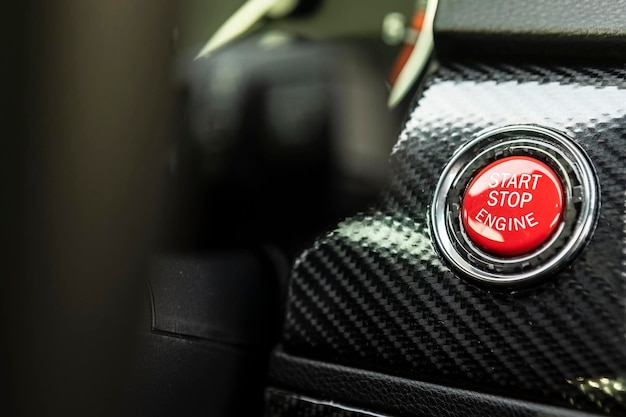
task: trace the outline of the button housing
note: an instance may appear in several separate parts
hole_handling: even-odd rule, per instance
[[[595,171],[584,151],[572,140],[562,133],[554,130],[532,125],[513,125],[483,132],[460,148],[444,168],[435,191],[430,216],[430,226],[435,245],[443,258],[454,270],[478,283],[494,285],[505,288],[529,285],[551,276],[571,262],[586,245],[597,223],[599,192]],[[561,186],[563,199],[561,219],[542,243],[527,252],[521,250],[505,256],[500,252],[476,243],[467,233],[462,220],[463,198],[468,187],[477,174],[491,164],[509,157],[527,157],[545,164],[556,175]]]

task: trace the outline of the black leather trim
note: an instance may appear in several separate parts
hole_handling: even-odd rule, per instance
[[[360,409],[329,401],[324,401],[308,397],[295,393],[272,388],[268,388],[265,393],[265,402],[266,406],[265,413],[266,417],[338,417],[384,417],[388,416],[366,410]]]
[[[593,416],[590,414],[544,405],[461,389],[406,379],[374,372],[292,356],[277,350],[272,356],[270,367],[270,381],[273,386],[294,391],[317,398],[322,401],[331,401],[397,415],[424,415],[436,417],[441,416],[477,417],[490,416],[508,417],[517,416],[567,416],[574,417]]]

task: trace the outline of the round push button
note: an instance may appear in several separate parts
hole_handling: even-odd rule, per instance
[[[541,161],[525,156],[512,156],[493,162],[478,173],[466,188],[462,203],[462,223],[468,237],[480,248],[487,253],[502,257],[514,257],[523,255],[536,249],[549,239],[559,226],[563,216],[564,194],[560,180],[551,168]]]

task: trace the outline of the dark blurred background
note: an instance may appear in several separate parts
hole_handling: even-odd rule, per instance
[[[387,75],[402,44],[383,43],[381,29],[386,14],[399,11],[410,22],[414,1],[324,1],[310,14],[267,23],[203,61],[192,60],[201,46],[243,1],[180,1],[90,2],[63,0],[43,4],[31,1],[4,5],[2,31],[3,150],[0,154],[2,201],[2,276],[0,283],[3,334],[1,344],[4,415],[156,415],[185,414],[238,415],[244,408],[260,414],[266,356],[277,340],[282,292],[294,256],[303,245],[342,217],[371,205],[384,179],[385,161],[396,133],[398,116],[386,112]],[[290,41],[268,50],[267,32],[280,32]]]

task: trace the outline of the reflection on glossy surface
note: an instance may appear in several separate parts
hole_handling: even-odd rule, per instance
[[[607,413],[611,413],[618,410],[622,407],[626,406],[626,378],[621,378],[613,379],[604,377],[600,378],[591,379],[579,377],[572,380],[567,380],[568,383],[578,388],[588,400],[594,403],[600,409]],[[575,399],[570,399],[571,404],[575,404]]]
[[[504,243],[505,241],[503,235],[494,228],[487,227],[486,225],[477,221],[466,215],[465,214],[463,218],[466,223],[466,230],[472,230],[476,231],[486,239],[499,243]]]
[[[566,78],[563,82],[542,82],[548,77],[542,74],[532,74],[541,81],[522,81],[523,74],[514,79],[505,81],[487,80],[454,80],[441,81],[426,91],[415,111],[420,117],[411,117],[394,148],[394,153],[404,147],[404,142],[412,137],[411,132],[426,131],[433,126],[446,120],[465,125],[465,133],[474,133],[478,130],[500,125],[515,124],[541,124],[568,129],[575,127],[582,128],[600,123],[607,123],[623,117],[626,112],[626,90],[610,85],[585,85],[578,83],[569,83],[570,79]],[[450,137],[446,135],[436,138],[442,141],[451,141]],[[560,100],[556,103],[554,97],[567,97],[567,100]],[[593,111],[590,111],[590,103],[593,103]]]
[[[395,219],[391,216],[378,217],[372,216],[367,216],[360,218],[352,219],[340,224],[338,229],[332,234],[365,247],[372,247],[382,253],[386,252],[416,259],[428,259],[431,265],[443,271],[448,271],[440,262],[432,247],[431,238],[422,232],[423,226],[407,219]]]

